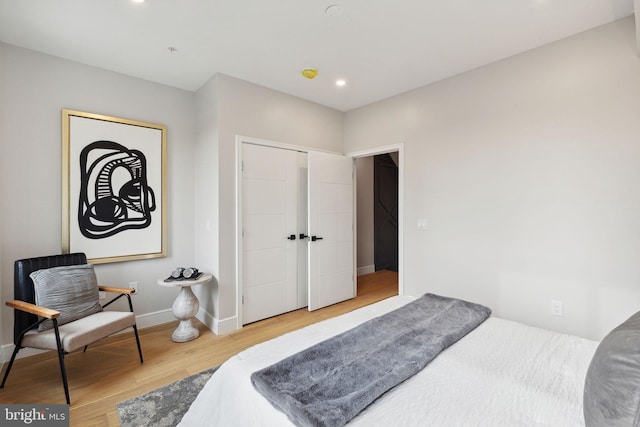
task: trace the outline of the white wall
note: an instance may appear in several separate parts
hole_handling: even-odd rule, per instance
[[[211,329],[218,332],[218,318],[213,316],[219,311],[215,303],[218,299],[219,255],[219,182],[218,129],[217,80],[214,76],[196,93],[197,123],[197,128],[195,168],[195,236],[194,241],[196,266],[202,270],[211,272],[213,276],[212,282],[193,288],[199,299],[201,311],[197,317]]]
[[[374,250],[374,172],[373,167],[374,161],[374,156],[356,158],[357,182],[357,263],[358,275],[367,274],[375,271]]]
[[[198,259],[218,259],[217,284],[212,287],[203,287],[199,290],[202,304],[208,307],[213,306],[213,319],[203,318],[217,332],[222,333],[237,328],[236,283],[236,206],[235,197],[236,163],[235,152],[236,136],[240,135],[287,144],[339,152],[343,152],[343,114],[338,111],[260,86],[225,75],[218,74],[197,92],[198,108],[209,110],[210,119],[216,123],[216,134],[208,133],[205,129],[210,128],[206,115],[200,115],[198,134],[198,145],[201,150],[210,150],[212,156],[217,155],[217,164],[213,163],[209,166],[216,168],[217,182],[199,183],[196,200],[217,199],[218,213],[217,235],[210,237],[218,242],[217,254],[209,242],[201,242],[196,249]],[[206,219],[198,212],[198,220],[196,224],[196,233],[206,235]],[[200,168],[210,160],[201,158],[197,160]],[[215,216],[212,205],[207,213],[213,220]]]
[[[418,295],[428,291],[475,301],[491,306],[495,315],[596,339],[640,308],[640,61],[636,53],[633,16],[623,20],[496,63],[347,113],[345,119],[345,152],[350,152],[400,142],[405,143],[405,293]],[[565,317],[550,316],[550,300],[562,300]],[[416,220],[427,217],[429,230],[416,230]]]
[[[175,266],[194,264],[193,232],[194,228],[194,153],[196,121],[195,98],[192,93],[45,55],[0,43],[0,195],[2,199],[0,206],[0,275],[2,334],[2,344],[12,344],[13,312],[3,302],[13,297],[13,261],[21,258],[61,253],[61,109],[67,108],[167,125],[167,185],[168,257],[151,260],[133,261],[95,266],[100,283],[116,286],[125,286],[131,281],[139,281],[140,295],[133,296],[139,326],[173,319],[170,308],[178,290],[157,286],[156,279],[166,277]]]
[[[405,293],[417,295],[429,291],[475,300],[491,306],[497,315],[592,338],[601,338],[607,330],[640,307],[640,220],[640,61],[635,53],[633,17],[345,114],[231,77],[217,74],[195,94],[6,45],[0,43],[0,294],[3,303],[13,295],[13,260],[61,251],[61,148],[60,109],[69,108],[167,125],[168,129],[168,258],[96,266],[101,282],[118,286],[139,280],[141,293],[134,298],[137,313],[144,319],[172,319],[169,309],[177,291],[157,286],[155,281],[177,266],[195,265],[213,272],[217,280],[198,289],[207,323],[232,324],[236,319],[235,258],[235,136],[240,135],[337,152],[351,152],[405,142]],[[5,346],[12,341],[12,312],[2,304],[0,333]],[[551,298],[564,301],[565,317],[559,319],[548,314]],[[417,217],[429,219],[429,230],[415,230]]]

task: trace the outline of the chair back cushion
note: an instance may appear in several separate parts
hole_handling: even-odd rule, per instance
[[[35,304],[35,291],[33,282],[29,275],[33,272],[41,269],[69,265],[78,265],[87,263],[87,259],[85,253],[73,253],[71,254],[66,254],[38,257],[23,259],[15,261],[14,266],[14,298],[23,301]],[[37,316],[18,310],[14,310],[14,343],[16,343],[18,338],[21,333],[37,322]]]
[[[51,309],[59,311],[58,324],[62,325],[103,310],[99,302],[99,294],[96,276],[92,264],[79,265],[65,266],[39,270],[30,274],[35,287],[36,304]],[[53,328],[53,320],[47,320],[39,325],[39,331],[44,331]]]

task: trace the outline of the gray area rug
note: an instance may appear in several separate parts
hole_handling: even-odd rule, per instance
[[[164,427],[174,426],[178,424],[200,391],[218,367],[215,367],[182,379],[170,384],[129,400],[117,404],[116,406],[122,427],[141,427],[145,426]]]

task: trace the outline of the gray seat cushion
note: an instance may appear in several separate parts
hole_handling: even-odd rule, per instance
[[[70,352],[132,326],[135,324],[135,316],[133,312],[103,311],[66,324],[59,328],[62,347],[65,352]],[[53,350],[57,349],[54,330],[50,329],[43,332],[39,332],[35,330],[28,332],[23,339],[23,346],[26,347]]]
[[[640,414],[640,311],[610,332],[599,345],[588,368],[585,384],[584,395],[584,411],[585,423],[587,427],[593,427],[638,426]]]
[[[92,265],[88,264],[78,265],[56,267],[39,270],[29,274],[33,281],[37,305],[61,312],[57,324],[62,325],[103,310],[99,302],[99,294],[96,276]],[[39,325],[39,331],[44,331],[53,327],[53,323],[50,319]]]

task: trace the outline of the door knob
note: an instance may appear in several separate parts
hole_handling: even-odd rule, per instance
[[[311,241],[322,240],[324,239],[322,237],[312,236],[311,237]]]
[[[286,238],[289,240],[294,240],[296,239],[296,235],[294,234],[292,234],[288,237]]]

